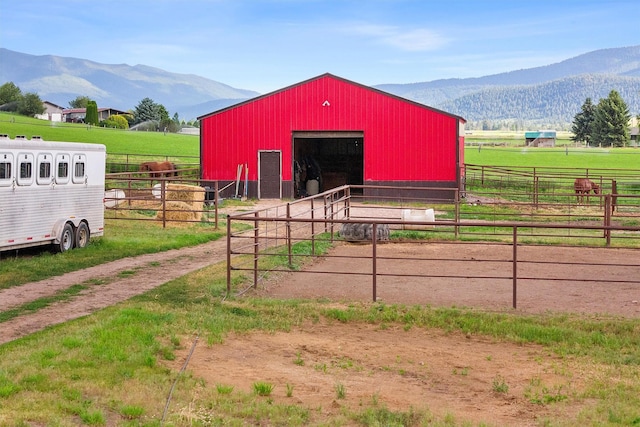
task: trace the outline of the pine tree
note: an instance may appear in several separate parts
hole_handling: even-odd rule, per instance
[[[152,99],[148,98],[143,98],[135,109],[134,115],[136,123],[141,123],[147,121],[160,121],[160,117],[159,106]]]
[[[592,102],[591,98],[587,98],[583,104],[580,112],[575,115],[571,129],[573,134],[571,137],[572,141],[579,143],[583,142],[589,146],[591,141],[592,126],[594,119],[595,111],[595,107]]]
[[[630,141],[629,121],[631,117],[628,108],[626,104],[617,91],[612,90],[607,98],[601,99],[596,107],[592,129],[592,140],[595,145],[599,145],[611,147],[624,147]]]
[[[85,123],[95,125],[99,125],[99,121],[98,112],[97,102],[91,100],[87,102],[85,117]]]

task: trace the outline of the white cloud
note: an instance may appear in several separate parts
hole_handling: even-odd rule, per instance
[[[433,31],[425,29],[417,29],[406,32],[401,32],[399,31],[389,36],[382,38],[383,42],[392,46],[394,46],[406,51],[429,51],[436,50],[444,46],[448,43],[448,40],[437,33]]]
[[[429,29],[415,29],[405,30],[399,27],[393,26],[385,26],[364,24],[366,25],[357,25],[353,27],[351,31],[357,34],[371,37],[378,42],[384,44],[406,51],[429,51],[436,50],[448,44],[450,40],[437,32]]]

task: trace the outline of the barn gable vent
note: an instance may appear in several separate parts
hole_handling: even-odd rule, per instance
[[[330,104],[328,100],[325,100],[322,105],[323,107],[327,107],[331,105]]]

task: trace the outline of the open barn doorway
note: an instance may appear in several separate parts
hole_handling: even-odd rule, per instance
[[[364,146],[364,133],[360,131],[340,132],[293,132],[293,155],[294,187],[295,197],[304,197],[344,185],[363,185],[364,162],[363,158]]]

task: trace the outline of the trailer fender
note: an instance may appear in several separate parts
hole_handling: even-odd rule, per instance
[[[54,244],[59,244],[63,238],[63,234],[65,231],[65,224],[71,224],[72,228],[72,232],[77,226],[73,219],[59,219],[54,225],[52,231],[52,235],[54,238]]]
[[[58,220],[55,224],[53,228],[53,237],[54,235],[53,245],[54,249],[58,252],[64,252],[70,250],[74,248],[75,236],[75,229],[73,223],[69,221],[65,220]]]

